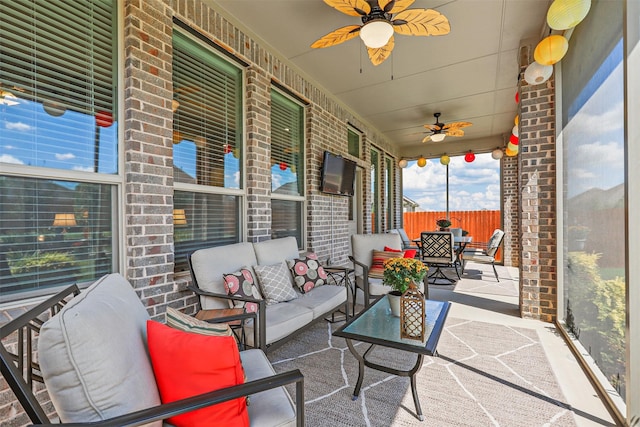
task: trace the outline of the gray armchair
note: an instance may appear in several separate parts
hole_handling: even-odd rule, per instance
[[[382,295],[386,294],[392,290],[391,287],[384,284],[381,278],[377,278],[369,277],[369,270],[372,265],[372,254],[374,250],[383,251],[386,246],[393,249],[402,248],[402,242],[399,234],[395,233],[386,233],[382,234],[356,234],[351,236],[351,256],[348,258],[353,262],[355,273],[356,292],[354,292],[354,306],[358,288],[364,294],[364,302],[365,306],[369,306],[370,300]],[[425,286],[420,288],[424,291],[425,295],[428,299],[428,288]]]

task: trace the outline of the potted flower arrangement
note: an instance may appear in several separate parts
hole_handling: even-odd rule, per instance
[[[451,224],[451,221],[443,218],[436,221],[436,223],[439,227],[441,232],[442,231],[446,231]]]
[[[390,258],[384,264],[383,283],[389,286],[393,289],[388,295],[393,315],[399,316],[400,311],[399,304],[401,295],[406,292],[411,282],[418,284],[423,280],[428,271],[428,267],[418,260],[413,258]]]

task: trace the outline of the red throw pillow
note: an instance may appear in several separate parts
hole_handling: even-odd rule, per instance
[[[403,257],[406,258],[415,258],[415,256],[417,252],[417,250],[413,249],[406,249],[408,250],[404,250],[404,254]],[[403,252],[402,250],[398,249],[393,249],[385,246],[383,251],[394,252]]]
[[[417,251],[416,249],[408,249],[404,251],[404,258],[415,258]]]
[[[223,388],[244,383],[244,375],[235,338],[231,336],[208,336],[177,330],[158,322],[147,320],[147,334],[148,348],[162,403],[167,403]],[[166,421],[178,427],[223,425],[234,426],[249,426],[249,421],[245,398],[240,398],[170,418]]]

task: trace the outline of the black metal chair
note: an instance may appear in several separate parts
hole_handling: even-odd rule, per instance
[[[454,267],[459,280],[460,276],[456,263],[457,257],[455,250],[453,235],[451,232],[422,232],[420,243],[420,260],[430,267],[435,268],[434,272],[428,275],[429,284],[438,284],[438,279],[443,279],[451,283],[456,281],[446,276],[441,268]]]
[[[3,342],[0,346],[0,371],[32,423],[39,425],[52,425],[56,422],[50,419],[34,394],[34,386],[41,396],[42,386],[37,386],[36,382],[44,384],[39,365],[34,357],[37,338],[41,327],[47,319],[57,313],[75,296],[80,294],[78,287],[73,285],[34,307],[19,317],[7,323],[0,328],[0,338]],[[300,370],[293,370],[238,385],[206,393],[192,397],[119,416],[107,420],[88,423],[70,423],[54,425],[83,426],[138,426],[161,420],[241,397],[256,394],[260,392],[289,384],[296,383],[296,409],[298,426],[304,426],[304,380]]]

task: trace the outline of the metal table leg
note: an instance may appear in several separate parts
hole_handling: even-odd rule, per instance
[[[348,347],[353,356],[358,360],[359,373],[355,388],[353,393],[352,400],[356,401],[360,393],[364,375],[364,367],[366,366],[376,370],[388,373],[393,375],[409,377],[410,379],[412,394],[416,411],[417,418],[422,422],[424,418],[419,400],[416,383],[416,376],[422,367],[424,355],[418,353],[416,362],[412,368],[408,370],[399,370],[391,368],[387,366],[380,365],[366,359],[367,355],[372,351],[375,346],[373,343],[361,356],[355,349],[350,339],[345,339]]]

